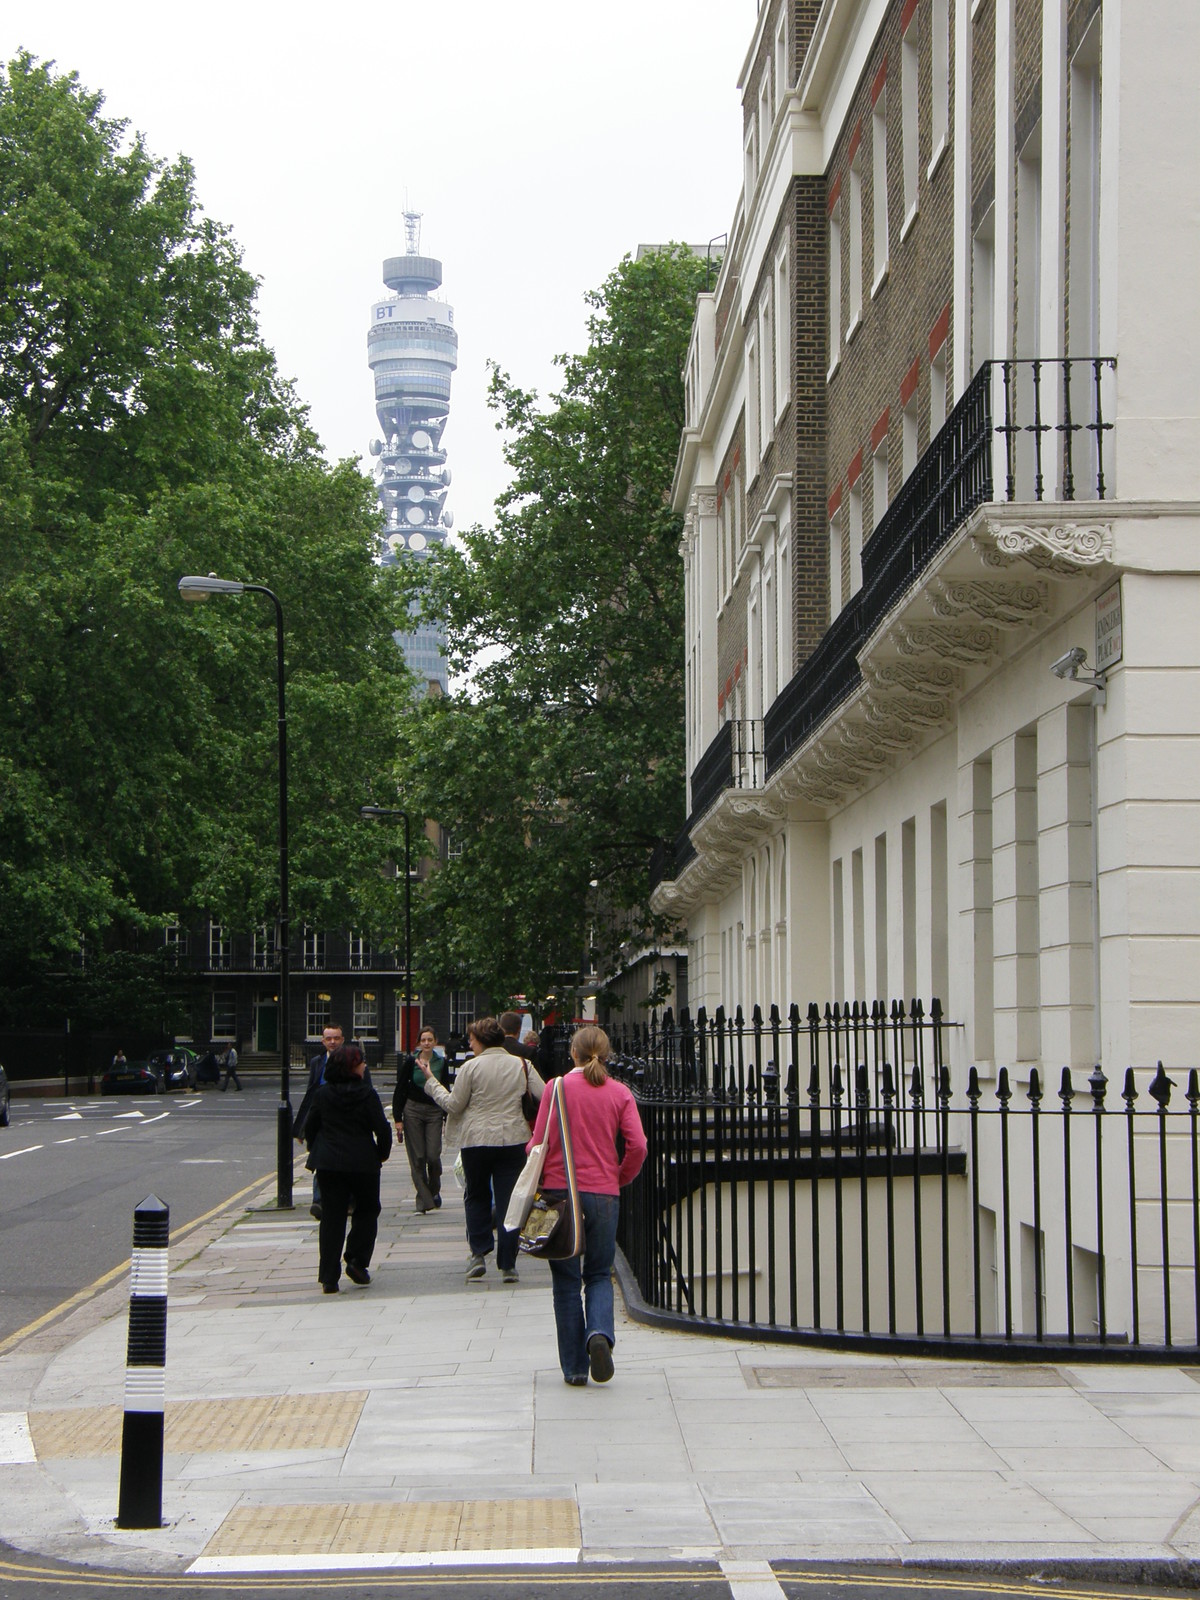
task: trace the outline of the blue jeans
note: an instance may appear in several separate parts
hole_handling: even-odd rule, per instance
[[[580,1198],[585,1228],[585,1246],[582,1256],[564,1260],[550,1260],[552,1287],[560,1365],[565,1378],[587,1377],[589,1371],[587,1340],[595,1333],[603,1334],[611,1346],[615,1343],[612,1275],[619,1211],[619,1196],[581,1192]]]

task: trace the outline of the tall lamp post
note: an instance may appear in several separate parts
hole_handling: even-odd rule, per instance
[[[410,1048],[408,1021],[409,1004],[411,996],[411,859],[410,820],[408,814],[403,810],[367,804],[360,807],[360,816],[366,819],[391,820],[402,819],[404,828],[405,906],[405,976],[402,1048]]]
[[[238,595],[249,592],[267,595],[275,608],[277,656],[279,825],[279,917],[277,943],[279,960],[280,1102],[277,1115],[277,1208],[291,1210],[293,1203],[292,1109],[290,1102],[289,1065],[290,1033],[290,926],[288,873],[287,758],[283,616],[281,603],[275,593],[265,586],[209,576],[183,576],[178,582],[178,592],[183,600],[202,603],[213,595]]]

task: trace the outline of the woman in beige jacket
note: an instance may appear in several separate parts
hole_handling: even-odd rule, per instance
[[[452,1090],[447,1091],[417,1057],[426,1075],[425,1092],[448,1114],[447,1141],[460,1144],[465,1181],[464,1205],[470,1254],[465,1274],[468,1281],[485,1276],[487,1256],[495,1249],[497,1266],[505,1283],[518,1281],[516,1265],[519,1235],[500,1226],[498,1242],[495,1227],[506,1213],[514,1184],[524,1165],[529,1128],[520,1104],[527,1089],[539,1100],[545,1084],[534,1067],[503,1049],[504,1033],[495,1017],[486,1017],[472,1022],[467,1033],[474,1055],[459,1071]]]

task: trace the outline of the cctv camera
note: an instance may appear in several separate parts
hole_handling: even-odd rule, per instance
[[[1072,648],[1051,664],[1050,671],[1057,677],[1064,680],[1077,678],[1080,670],[1087,658],[1087,652],[1085,648],[1077,646]]]

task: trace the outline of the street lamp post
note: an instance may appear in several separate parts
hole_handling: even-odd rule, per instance
[[[280,1102],[277,1115],[277,1208],[291,1210],[293,1203],[292,1115],[289,1074],[290,1026],[290,916],[289,908],[287,744],[283,617],[282,606],[276,594],[265,586],[209,576],[183,576],[177,586],[182,600],[205,601],[212,595],[236,595],[248,592],[266,595],[274,605],[276,625],[279,816],[279,916],[277,942],[279,962]]]
[[[360,815],[365,819],[394,820],[398,818],[403,821],[404,833],[405,903],[405,952],[404,1021],[401,1044],[406,1049],[410,1047],[408,1015],[411,992],[411,859],[410,820],[406,811],[367,804],[360,807]]]

